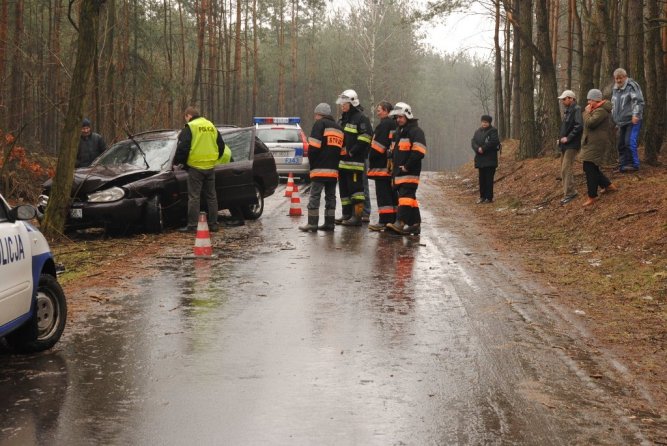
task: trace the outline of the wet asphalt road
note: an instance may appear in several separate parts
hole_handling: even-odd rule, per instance
[[[548,294],[484,243],[475,243],[459,234],[475,236],[481,232],[449,206],[438,215],[432,210],[448,200],[427,180],[419,192],[425,228],[421,236],[406,238],[369,232],[366,228],[337,228],[334,233],[304,234],[295,228],[307,218],[288,217],[289,202],[281,189],[267,200],[264,217],[241,228],[226,229],[249,239],[248,250],[229,252],[218,248],[219,259],[211,261],[161,259],[155,276],[138,280],[131,295],[117,294],[104,310],[96,312],[67,333],[54,351],[35,356],[0,355],[0,445],[75,445],[98,444],[165,445],[309,445],[650,444],[643,430],[619,404],[616,398],[629,392],[621,363],[612,368],[603,353],[590,354],[581,338],[587,336],[568,311],[550,304]]]

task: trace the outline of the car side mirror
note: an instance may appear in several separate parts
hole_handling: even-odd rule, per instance
[[[25,205],[20,205],[11,209],[9,215],[11,221],[24,220],[31,220],[37,217],[37,211],[34,207],[30,205],[24,204]]]

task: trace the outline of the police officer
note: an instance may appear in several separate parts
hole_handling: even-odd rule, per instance
[[[339,165],[339,189],[343,213],[342,217],[334,222],[348,226],[361,226],[365,195],[363,185],[363,176],[365,168],[365,162],[370,144],[372,130],[369,119],[362,113],[363,109],[360,104],[357,94],[354,90],[348,89],[341,93],[336,102],[340,106],[342,113],[340,124],[344,133],[344,144]]]
[[[176,153],[174,159],[174,165],[184,165],[188,173],[187,183],[188,187],[188,206],[187,225],[178,231],[185,232],[196,232],[198,217],[200,210],[200,197],[203,190],[208,208],[208,225],[210,231],[217,231],[218,207],[215,182],[215,166],[217,162],[224,154],[225,144],[216,127],[208,120],[200,116],[199,112],[195,107],[189,106],[184,112],[186,124],[178,137]]]
[[[298,227],[301,231],[314,232],[318,230],[327,231],[333,231],[334,227],[336,200],[335,191],[338,178],[338,168],[344,137],[343,131],[333,118],[331,108],[328,103],[320,103],[315,108],[315,121],[308,139],[308,155],[310,167],[310,175],[311,185],[308,206],[308,225]],[[322,189],[325,193],[325,212],[324,224],[318,227],[320,202]]]
[[[393,159],[393,181],[398,193],[398,203],[397,222],[386,224],[386,228],[402,235],[419,234],[421,219],[416,193],[419,184],[422,162],[427,150],[424,132],[418,125],[418,120],[414,117],[409,104],[400,101],[394,107],[389,116],[396,116],[397,125],[396,136],[392,155]]]
[[[382,101],[377,105],[376,113],[380,121],[375,128],[368,157],[369,161],[368,178],[375,180],[376,197],[379,216],[378,224],[369,224],[368,229],[372,231],[383,231],[387,223],[394,223],[397,210],[397,194],[391,183],[392,171],[388,162],[388,154],[390,150],[396,127],[396,122],[389,114],[393,108],[392,104],[386,101]]]

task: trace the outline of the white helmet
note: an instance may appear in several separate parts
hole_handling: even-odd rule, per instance
[[[398,102],[389,114],[389,116],[404,116],[408,119],[415,119],[412,113],[410,105],[406,103],[402,102]]]
[[[353,107],[359,106],[360,103],[356,91],[351,89],[347,89],[341,93],[336,101],[336,104],[351,103]]]

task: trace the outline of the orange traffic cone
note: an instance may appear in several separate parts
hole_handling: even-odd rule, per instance
[[[292,173],[289,173],[284,196],[287,197],[291,197],[293,192],[296,190]]]
[[[288,216],[302,216],[302,210],[300,204],[300,200],[298,192],[295,191],[292,195],[291,198],[291,204]]]
[[[196,236],[194,248],[194,257],[212,257],[212,247],[211,243],[209,230],[207,222],[207,214],[204,212],[200,212],[198,223]]]

